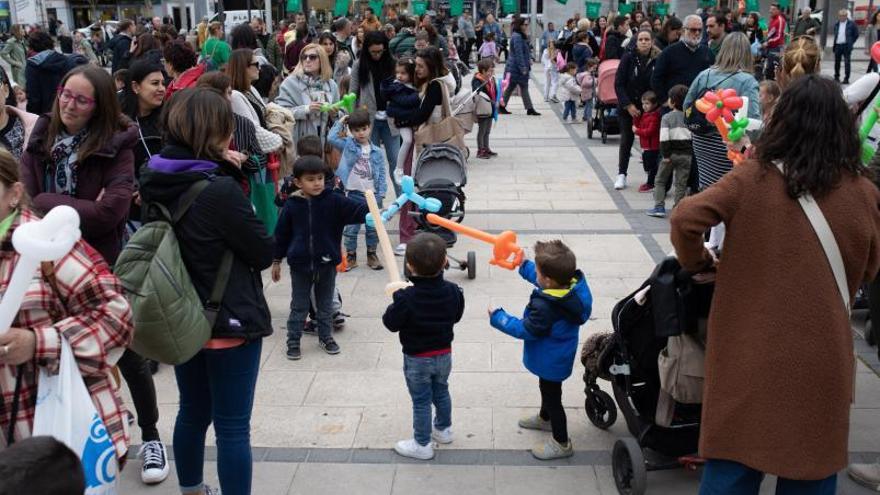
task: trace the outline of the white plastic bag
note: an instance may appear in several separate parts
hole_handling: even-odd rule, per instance
[[[59,371],[57,375],[50,375],[43,366],[39,371],[37,399],[33,429],[33,435],[49,435],[64,443],[80,457],[85,472],[86,486],[86,495],[117,495],[118,464],[114,445],[94,405],[77,366],[69,343],[62,336]]]

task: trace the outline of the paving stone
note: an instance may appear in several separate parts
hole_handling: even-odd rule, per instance
[[[395,469],[394,465],[368,465],[307,463],[300,466],[287,494],[294,495],[386,495],[391,492],[391,488],[394,477]]]
[[[465,493],[469,495],[490,495],[495,493],[494,485],[495,481],[494,469],[481,466],[450,466],[422,463],[410,465],[398,465],[391,494],[394,495],[410,495],[416,493],[423,495],[456,495]]]

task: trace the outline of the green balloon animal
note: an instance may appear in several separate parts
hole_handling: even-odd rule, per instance
[[[344,95],[340,100],[332,104],[326,103],[322,105],[321,110],[323,112],[327,112],[333,110],[344,109],[349,115],[353,112],[355,103],[357,98],[356,94],[352,93],[347,93],[349,94]]]

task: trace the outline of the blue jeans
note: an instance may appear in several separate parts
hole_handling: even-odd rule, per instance
[[[176,469],[181,489],[185,492],[198,490],[203,483],[204,451],[206,431],[213,422],[216,435],[217,457],[217,469],[222,492],[231,495],[247,495],[251,493],[252,471],[252,458],[250,442],[250,423],[262,345],[262,339],[232,348],[217,350],[204,349],[189,361],[175,367],[180,403],[173,436],[173,447]]]
[[[577,116],[576,105],[574,100],[568,100],[564,102],[563,120],[567,119],[570,114],[572,120],[575,120]]]
[[[583,117],[584,121],[588,121],[587,120],[592,118],[593,108],[593,101],[594,100],[590,99],[585,102]]]
[[[380,120],[374,119],[371,135],[371,142],[377,146],[384,145],[386,155],[386,159],[389,165],[388,175],[389,179],[394,177],[394,171],[396,167],[401,144],[399,136],[392,135],[390,126],[387,120]],[[392,180],[396,196],[400,196],[400,190],[398,185]]]
[[[758,495],[765,474],[741,464],[732,461],[709,459],[705,465],[699,495]],[[836,491],[837,474],[821,480],[793,480],[782,478],[778,478],[775,495],[833,495]]]
[[[298,346],[301,338],[304,325],[309,312],[310,304],[310,298],[313,288],[317,313],[318,334],[320,339],[324,340],[331,337],[332,331],[332,323],[333,303],[335,295],[335,288],[336,266],[330,263],[316,265],[314,272],[291,269],[292,295],[290,306],[291,311],[287,323],[287,341],[288,345],[294,344]]]
[[[431,439],[432,417],[431,404],[436,408],[436,414],[433,424],[439,431],[451,427],[451,399],[448,388],[448,379],[452,365],[451,353],[441,355],[430,357],[415,357],[404,354],[404,373],[407,385],[413,404],[413,420],[414,438],[421,446],[428,445]]]
[[[361,228],[361,224],[345,225],[343,232],[344,238],[344,247],[347,252],[355,252],[357,248],[357,240]],[[364,224],[365,232],[367,250],[375,250],[378,244],[378,237],[375,228]],[[365,196],[363,192],[354,190],[346,192],[346,196],[351,199],[366,205]],[[377,201],[381,208],[382,198],[377,197]]]

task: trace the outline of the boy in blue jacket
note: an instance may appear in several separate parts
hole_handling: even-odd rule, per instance
[[[272,281],[280,281],[281,271],[281,260],[286,257],[291,270],[292,292],[291,311],[287,324],[287,359],[296,360],[301,358],[300,341],[310,302],[310,296],[313,286],[317,309],[318,332],[320,347],[329,354],[338,354],[341,350],[332,337],[332,306],[335,289],[336,266],[341,260],[339,247],[343,229],[346,225],[363,223],[368,210],[366,203],[361,203],[325,188],[325,164],[321,158],[314,156],[306,156],[298,158],[294,165],[294,183],[299,190],[290,195],[285,202],[275,231],[275,254],[272,269]]]
[[[368,190],[375,191],[377,203],[381,206],[386,190],[386,158],[383,150],[371,142],[371,119],[368,111],[359,108],[350,115],[338,120],[328,134],[328,142],[342,152],[336,173],[345,188],[345,193],[347,197],[360,203],[366,204],[364,193]],[[346,226],[344,230],[347,270],[357,268],[356,250],[360,224]],[[374,270],[383,269],[376,253],[378,238],[375,228],[367,225],[365,231],[367,254],[367,265]],[[349,131],[348,136],[345,131],[346,123]]]
[[[561,400],[562,382],[571,375],[578,345],[578,334],[580,326],[587,322],[591,313],[592,297],[584,275],[576,266],[576,258],[573,252],[559,240],[544,242],[537,242],[535,246],[535,261],[525,260],[519,268],[520,275],[536,287],[521,319],[511,315],[502,309],[489,308],[490,322],[493,327],[513,337],[524,340],[523,363],[528,370],[538,376],[542,404],[539,414],[521,419],[518,426],[528,429],[552,431],[552,437],[532,449],[532,453],[537,459],[548,460],[572,456],[574,452],[567,431],[566,417]]]

